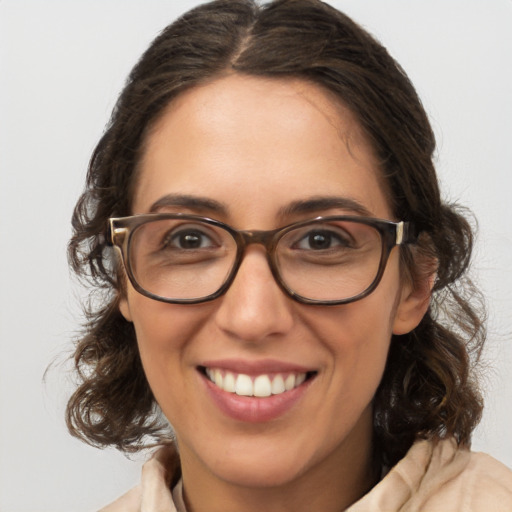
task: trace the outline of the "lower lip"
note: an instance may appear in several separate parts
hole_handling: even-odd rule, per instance
[[[283,415],[293,408],[304,395],[313,379],[308,379],[298,387],[280,394],[262,398],[258,397],[254,397],[240,396],[236,394],[227,392],[218,387],[206,377],[202,375],[208,393],[218,407],[226,416],[239,421],[251,423],[258,423],[267,422],[277,418]]]

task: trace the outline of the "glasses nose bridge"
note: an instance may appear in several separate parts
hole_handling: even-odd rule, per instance
[[[278,284],[281,285],[279,273],[273,261],[273,254],[279,238],[275,235],[282,230],[278,229],[275,229],[273,230],[250,230],[236,231],[237,253],[237,259],[232,277],[233,280],[237,274],[241,264],[245,257],[247,247],[250,245],[255,244],[263,246],[267,262],[271,273]]]
[[[244,231],[238,231],[240,238],[241,245],[240,250],[241,254],[245,254],[245,249],[250,245],[255,244],[262,245],[265,249],[267,256],[271,256],[275,243],[275,236],[276,230],[264,231],[266,230],[246,230]]]

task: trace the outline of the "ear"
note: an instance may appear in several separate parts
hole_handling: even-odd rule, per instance
[[[121,296],[118,303],[119,310],[123,316],[128,322],[132,322],[132,318],[130,309],[128,301],[126,294],[126,292],[124,292]]]
[[[431,294],[435,279],[435,274],[429,274],[414,282],[410,279],[403,285],[400,300],[396,310],[393,325],[393,334],[398,335],[409,333],[418,325],[427,311],[430,304]]]

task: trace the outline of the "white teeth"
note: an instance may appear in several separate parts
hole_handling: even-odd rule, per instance
[[[223,377],[221,371],[218,369],[217,368],[214,372],[214,381],[217,386],[221,388],[223,387]]]
[[[254,396],[259,397],[267,397],[272,394],[270,378],[266,375],[259,375],[254,381]]]
[[[253,386],[252,379],[248,376],[243,374],[239,374],[236,380],[235,386],[235,390],[236,394],[243,396],[254,396],[253,390]]]
[[[302,373],[297,375],[295,381],[295,387],[297,387],[301,385],[305,380],[306,378],[306,374]]]
[[[266,374],[259,375],[255,377],[251,377],[245,374],[236,374],[218,369],[205,368],[205,372],[209,379],[218,387],[229,393],[235,393],[241,396],[253,396],[262,398],[280,394],[293,389],[301,385],[306,379],[306,373],[287,374],[285,378],[282,374],[277,374],[272,377]]]
[[[285,381],[285,388],[287,392],[295,387],[295,380],[296,378],[294,374],[289,374],[291,375],[288,375]]]
[[[286,390],[284,380],[282,376],[283,375],[278,375],[273,379],[271,389],[272,394],[280,394],[284,392]]]
[[[226,391],[228,392],[235,393],[236,389],[235,377],[234,376],[231,372],[227,372],[224,377],[224,380],[222,388]]]

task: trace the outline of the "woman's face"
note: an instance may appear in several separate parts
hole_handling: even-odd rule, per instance
[[[194,305],[165,304],[146,298],[129,286],[121,305],[122,314],[134,324],[145,373],[158,403],[175,430],[181,454],[184,475],[254,487],[283,485],[309,474],[328,475],[343,466],[357,472],[359,461],[369,460],[372,430],[371,402],[382,375],[392,333],[403,333],[413,328],[422,318],[410,287],[400,282],[398,250],[392,250],[382,282],[370,296],[353,303],[334,307],[302,305],[284,294],[273,279],[262,245],[249,245],[235,280],[225,295],[211,302]],[[329,214],[358,214],[362,211],[373,217],[393,219],[372,153],[351,113],[316,86],[299,80],[278,80],[232,75],[184,93],[171,104],[148,137],[133,204],[133,213],[160,212],[185,212],[213,217],[239,229],[269,230],[301,220]],[[246,375],[251,379],[294,375],[297,379],[295,389],[266,398],[242,397],[219,388],[205,376],[204,369]],[[313,210],[307,201],[322,198],[348,199],[359,205],[357,211],[340,207],[323,208],[320,200]],[[301,375],[307,372],[311,377],[299,385]]]

